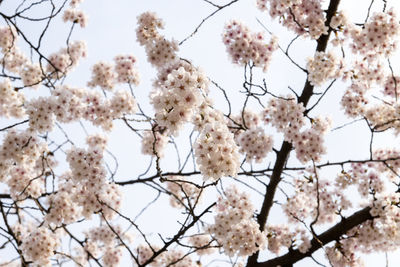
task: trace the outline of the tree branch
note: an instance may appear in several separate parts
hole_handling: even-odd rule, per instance
[[[321,245],[325,245],[332,241],[337,240],[344,234],[356,226],[369,220],[374,219],[370,213],[370,206],[362,209],[350,216],[346,218],[344,218],[338,223],[321,234],[311,240],[311,248],[307,252],[303,254],[297,249],[289,251],[288,253],[282,256],[269,260],[265,262],[257,263],[251,266],[258,267],[275,267],[279,265],[282,266],[291,266],[295,263],[303,259],[312,255],[316,251],[321,248]]]

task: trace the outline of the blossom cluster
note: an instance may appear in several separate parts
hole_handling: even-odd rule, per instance
[[[120,118],[126,114],[134,114],[137,109],[136,102],[132,95],[125,91],[116,91],[111,99],[106,99],[98,92],[80,88],[74,88],[65,85],[52,91],[51,96],[47,97],[41,97],[32,100],[26,103],[27,111],[29,118],[29,124],[31,129],[42,133],[51,130],[54,124],[55,117],[58,121],[65,123],[75,121],[83,118],[90,121],[95,125],[100,126],[105,130],[111,130],[113,124],[113,120]]]
[[[356,254],[349,250],[340,243],[338,241],[334,246],[326,247],[325,250],[325,255],[328,260],[333,267],[354,266],[364,266],[365,265],[364,261],[360,258],[356,256]]]
[[[393,148],[383,148],[377,149],[373,151],[373,158],[377,160],[383,162],[376,162],[372,165],[378,173],[386,174],[386,175],[391,182],[397,181],[398,176],[397,174],[400,169],[400,152],[399,150],[392,147]],[[390,168],[387,167],[390,166]]]
[[[333,247],[327,248],[327,256],[333,265],[334,266],[358,266],[362,259],[356,257],[356,252],[369,253],[384,251],[393,251],[397,249],[400,243],[400,237],[398,229],[400,226],[400,213],[398,207],[400,197],[400,193],[392,193],[390,194],[377,194],[371,205],[370,213],[373,218],[372,220],[368,220],[359,225],[356,226],[346,233],[347,238],[341,240]]]
[[[159,126],[166,128],[169,133],[176,135],[185,122],[191,121],[193,117],[197,107],[201,105],[203,98],[202,94],[207,87],[207,80],[204,73],[187,63],[176,63],[172,69],[165,69],[161,72],[170,72],[166,76],[165,80],[158,79],[158,83],[159,87],[155,87],[150,96],[154,108],[156,113],[155,116]],[[159,78],[161,78],[165,75],[160,75]]]
[[[214,123],[218,122],[223,123],[225,120],[224,116],[222,112],[218,110],[213,108],[213,102],[210,98],[206,97],[203,100],[202,104],[197,107],[197,111],[194,114],[193,119],[192,117],[192,122],[194,125],[195,130],[200,131],[204,128],[206,124],[210,123]]]
[[[235,142],[240,148],[240,152],[246,154],[246,160],[250,161],[254,159],[257,163],[261,162],[272,149],[273,142],[272,137],[266,134],[263,128],[259,127],[259,123],[261,119],[259,114],[249,110],[245,110],[240,114],[233,116],[228,120],[227,119],[227,124],[231,132],[234,133]]]
[[[264,72],[266,71],[272,58],[272,54],[278,47],[277,37],[273,36],[268,44],[265,43],[263,33],[251,33],[248,27],[238,21],[234,20],[226,24],[224,33],[223,34],[223,43],[226,45],[227,51],[231,58],[234,64],[245,65],[251,61],[255,66],[262,67]]]
[[[259,114],[247,109],[240,113],[231,117],[232,118],[228,120],[228,126],[231,132],[234,133],[235,139],[236,139],[247,129],[257,128],[258,127],[261,120],[260,116]]]
[[[37,88],[39,84],[43,78],[43,74],[39,64],[33,64],[20,50],[16,45],[17,39],[17,35],[15,30],[11,27],[0,27],[0,44],[1,50],[4,55],[1,59],[3,66],[6,70],[20,75],[23,85],[28,87]]]
[[[64,22],[71,21],[69,22],[77,23],[79,24],[81,28],[85,28],[87,24],[87,17],[83,11],[73,8],[69,8],[64,11],[63,18]]]
[[[55,164],[48,154],[48,149],[46,144],[39,141],[39,138],[34,134],[28,131],[23,131],[9,130],[3,140],[3,143],[0,147],[0,181],[7,183],[9,187],[11,197],[15,200],[20,200],[30,196],[36,198],[40,196],[44,191],[44,174]]]
[[[149,266],[154,267],[170,266],[173,267],[196,267],[199,265],[194,261],[193,261],[191,257],[185,254],[182,250],[174,249],[170,249],[155,257],[149,264]],[[159,248],[155,246],[151,248],[147,245],[142,244],[137,247],[139,264],[143,264],[153,256],[155,251],[159,250]]]
[[[353,118],[365,112],[366,106],[369,102],[365,94],[365,87],[357,83],[352,83],[352,84],[345,92],[342,97],[341,101],[341,105],[344,110],[345,114]]]
[[[155,129],[152,131],[148,131],[144,132],[143,137],[141,143],[142,147],[141,150],[144,155],[148,155],[155,156],[162,158],[164,157],[164,151],[168,143],[168,136],[167,136],[165,131],[160,131]]]
[[[253,128],[247,130],[240,135],[237,140],[240,147],[240,152],[245,153],[247,160],[254,160],[259,163],[266,157],[268,153],[272,151],[273,141],[271,136],[267,135],[261,127]]]
[[[121,207],[122,196],[118,184],[110,183],[106,180],[106,170],[103,165],[103,146],[93,145],[92,137],[89,137],[89,150],[74,147],[67,152],[67,160],[70,166],[71,172],[70,174],[63,177],[66,181],[71,180],[72,182],[67,184],[77,187],[76,194],[70,195],[69,196],[76,206],[80,206],[81,209],[76,208],[74,212],[81,212],[80,216],[90,218],[93,213],[101,211],[106,219],[111,219]],[[64,211],[68,214],[69,210]],[[99,135],[95,138],[101,138]]]
[[[400,76],[394,76],[390,75],[386,80],[384,86],[383,94],[391,97],[395,98],[399,97],[400,91]]]
[[[267,234],[268,242],[268,250],[276,254],[279,254],[282,247],[289,249],[296,244],[298,248],[301,253],[306,253],[311,246],[310,237],[306,233],[304,229],[297,228],[292,231],[289,229],[288,225],[268,225],[265,230]],[[301,240],[301,243],[297,242],[297,240]]]
[[[331,121],[329,118],[318,117],[313,120],[311,127],[299,133],[298,135],[294,134],[291,141],[296,151],[296,157],[300,162],[305,163],[311,160],[318,162],[322,160],[322,155],[326,153],[326,149],[324,145],[324,136],[328,131],[330,129]]]
[[[239,155],[237,146],[235,143],[233,135],[227,128],[226,124],[216,122],[218,123],[206,124],[195,144],[195,151],[196,163],[198,164],[200,171],[205,179],[211,179],[215,181],[224,176],[236,176],[239,168]]]
[[[309,58],[307,63],[308,79],[312,85],[316,86],[320,86],[324,83],[330,79],[336,78],[340,77],[343,66],[343,60],[341,60],[332,52],[316,52],[313,58]]]
[[[327,34],[328,28],[325,24],[326,19],[321,5],[321,1],[317,0],[289,0],[285,1],[277,0],[257,0],[257,7],[262,11],[269,11],[270,16],[273,18],[284,18],[280,20],[283,25],[300,35],[307,34],[314,39],[318,39],[322,34]]]
[[[224,248],[224,253],[231,257],[237,254],[239,256],[247,256],[251,255],[259,250],[264,248],[267,242],[265,234],[259,230],[259,225],[253,218],[254,209],[247,194],[239,191],[235,186],[231,186],[225,190],[225,198],[220,198],[217,203],[217,213],[214,218],[215,222],[206,229],[217,241]]]
[[[319,224],[333,222],[337,215],[337,210],[346,210],[352,207],[352,203],[347,198],[342,189],[335,186],[328,180],[319,178],[311,174],[307,179],[296,179],[295,182],[296,192],[284,205],[284,210],[290,221],[295,222],[298,220],[304,220],[308,218]]]
[[[377,58],[376,55],[381,55],[386,57],[391,55],[397,46],[398,40],[398,36],[400,32],[400,27],[397,16],[394,10],[392,8],[386,12],[377,12],[372,15],[362,29],[355,27],[351,28],[350,32],[352,39],[352,48],[354,53],[359,53],[365,56],[369,56],[372,60]]]
[[[2,53],[5,54],[9,52],[10,50],[14,45],[17,39],[17,34],[14,28],[12,27],[0,27],[0,46],[2,50]]]
[[[21,249],[24,255],[28,261],[32,261],[39,266],[51,266],[50,258],[54,255],[56,248],[60,246],[60,241],[56,234],[55,234],[48,229],[44,227],[40,227],[35,229],[28,235],[22,239]]]
[[[98,135],[88,137],[87,142],[89,146],[88,150],[73,147],[72,149],[67,152],[67,159],[71,170],[59,177],[59,183],[57,192],[51,195],[48,199],[47,203],[49,207],[48,212],[45,217],[45,222],[50,225],[55,225],[57,226],[74,222],[83,216],[89,219],[93,213],[101,211],[103,215],[106,219],[110,219],[115,216],[115,212],[120,210],[122,197],[119,187],[113,183],[109,183],[106,179],[106,171],[103,165],[103,151],[105,148],[105,137]]]
[[[304,115],[305,109],[302,103],[298,103],[293,97],[289,96],[286,98],[273,98],[269,101],[269,105],[263,112],[263,117],[266,124],[271,124],[280,132],[284,132],[284,140],[292,143],[296,151],[296,156],[300,162],[305,163],[311,160],[320,161],[322,156],[325,152],[324,141],[323,137],[330,128],[331,122],[329,118],[318,117],[314,119],[311,119],[311,128],[302,129],[306,122]]]
[[[204,101],[203,94],[207,92],[208,80],[203,72],[188,62],[178,59],[176,54],[178,47],[176,41],[168,41],[157,30],[163,28],[163,22],[153,13],[149,12],[145,12],[138,17],[138,27],[136,31],[138,42],[145,47],[149,62],[157,68],[158,72],[158,76],[154,83],[154,88],[150,95],[151,102],[155,110],[155,115],[158,125],[166,128],[168,135],[172,134],[177,135],[179,130],[184,123],[192,120],[197,109]]]
[[[72,68],[76,66],[81,58],[85,58],[87,54],[85,42],[81,41],[75,41],[69,44],[68,48],[63,48],[56,52],[52,54],[48,57],[49,61],[45,71],[49,72],[51,77],[54,78],[59,79],[65,76]]]
[[[117,83],[130,83],[138,86],[140,79],[139,74],[135,66],[136,58],[132,55],[119,55],[114,58],[115,64],[110,63],[101,61],[92,66],[92,76],[91,81],[87,82],[89,87],[94,87],[98,86],[105,90],[112,90]]]
[[[0,116],[20,118],[25,115],[25,110],[23,106],[25,98],[22,93],[15,90],[12,85],[10,80],[6,78],[0,84]]]
[[[176,53],[178,50],[178,44],[175,40],[170,41],[164,38],[157,30],[163,28],[163,24],[162,20],[157,17],[155,13],[149,12],[145,12],[138,17],[138,27],[136,30],[137,39],[140,44],[144,46],[147,54],[147,58],[149,62],[158,68],[160,68],[164,66],[170,62],[173,62],[178,60]]]
[[[68,180],[71,174],[64,174],[64,177],[61,178],[62,182],[59,183],[57,193],[51,195],[47,198],[47,202],[50,208],[44,219],[48,224],[52,223],[56,225],[69,224],[76,222],[80,217],[82,213],[82,208],[75,203],[78,201],[77,195],[78,191],[77,185],[70,180]]]
[[[400,105],[396,103],[393,106],[386,103],[380,104],[370,105],[369,107],[365,108],[364,115],[368,120],[370,124],[375,130],[379,131],[383,131],[393,127],[394,130],[394,134],[397,135],[400,133],[400,126],[399,117]]]
[[[351,184],[356,185],[359,193],[362,197],[366,198],[369,193],[380,193],[384,192],[385,188],[384,180],[380,176],[376,170],[374,165],[377,164],[372,164],[352,163],[350,170],[346,172],[341,174],[336,180],[338,184],[344,188]]]
[[[102,254],[102,260],[105,266],[111,267],[114,266],[119,266],[123,255],[122,251],[122,247],[118,246],[120,242],[118,241],[121,239],[128,243],[132,241],[128,233],[122,231],[122,229],[119,225],[103,224],[103,225],[96,227],[91,228],[90,230],[85,232],[85,243],[84,247],[86,251],[90,252],[93,256],[98,257]]]
[[[299,132],[303,125],[305,125],[305,119],[303,114],[305,110],[304,106],[300,103],[297,102],[293,96],[288,95],[287,99],[279,98],[271,98],[266,109],[263,112],[263,119],[266,124],[270,124],[276,128],[280,132],[284,132],[285,140],[289,141],[294,139]]]

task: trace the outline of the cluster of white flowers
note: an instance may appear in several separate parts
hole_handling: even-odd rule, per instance
[[[364,58],[361,60],[357,60],[352,67],[351,70],[344,73],[344,78],[345,80],[350,77],[352,78],[352,82],[359,84],[367,90],[376,85],[380,86],[384,85],[385,79],[383,78],[387,77],[383,63],[379,61],[369,61],[368,58]]]
[[[213,253],[216,252],[216,248],[210,248],[209,246],[211,245],[212,239],[210,235],[206,234],[198,234],[191,236],[189,239],[189,243],[196,249],[196,253],[201,256],[204,255],[208,255]]]
[[[319,117],[313,120],[310,128],[302,130],[301,128],[305,125],[306,120],[303,114],[305,110],[304,106],[296,101],[293,97],[288,96],[287,99],[279,98],[272,98],[269,102],[268,108],[264,110],[263,115],[265,123],[271,123],[279,131],[284,133],[284,140],[292,143],[296,150],[296,156],[303,164],[311,160],[318,161],[321,159],[321,155],[325,153],[325,148],[323,145],[323,135],[327,132],[330,127],[331,121],[327,118],[323,118]]]
[[[21,78],[23,83],[25,86],[29,86],[33,88],[37,88],[42,80],[43,77],[41,68],[40,68],[39,64],[32,64],[28,62],[23,65],[23,66],[20,71]]]
[[[152,130],[154,131],[148,131],[144,132],[143,137],[141,142],[142,148],[141,150],[144,155],[158,156],[159,158],[163,158],[164,156],[164,151],[168,143],[168,137],[166,134],[156,130]]]
[[[324,145],[324,136],[329,130],[331,126],[331,120],[328,118],[318,117],[312,121],[311,129],[306,129],[297,135],[295,133],[290,141],[291,141],[296,151],[296,157],[300,162],[305,163],[311,160],[318,162],[322,159],[321,156],[326,153],[326,149]]]
[[[158,75],[154,83],[154,88],[150,95],[151,102],[155,110],[155,117],[157,122],[160,127],[165,127],[168,135],[172,134],[176,136],[184,123],[193,120],[196,128],[205,121],[202,118],[195,115],[198,109],[205,100],[204,96],[208,89],[208,79],[202,71],[188,62],[178,59],[176,53],[178,50],[178,45],[176,41],[171,41],[167,40],[157,30],[163,28],[163,23],[153,12],[146,12],[138,16],[138,27],[136,31],[138,42],[145,47],[149,62],[155,66],[158,71]]]
[[[343,60],[338,58],[334,53],[330,51],[331,52],[316,52],[313,58],[309,58],[307,63],[308,79],[312,85],[316,86],[320,86],[330,79],[337,78],[341,76],[344,65]]]
[[[331,19],[330,23],[330,27],[336,30],[339,30],[340,28],[341,27],[349,25],[349,20],[348,16],[345,12],[341,10],[342,11],[338,11]]]
[[[378,131],[382,131],[390,128],[394,129],[394,134],[399,136],[400,130],[400,120],[399,122],[400,115],[399,110],[400,112],[400,105],[396,103],[397,104],[390,105],[387,103],[381,103],[379,104],[371,105],[365,108],[363,115],[367,118],[370,124],[374,129]]]
[[[30,127],[33,130],[40,132],[50,131],[54,123],[54,116],[56,116],[57,120],[65,123],[75,121],[83,118],[90,121],[95,125],[100,126],[105,130],[111,130],[113,124],[113,120],[120,118],[126,114],[134,114],[137,110],[137,105],[133,96],[126,91],[116,91],[111,99],[106,99],[98,92],[80,88],[73,88],[65,85],[52,91],[52,95],[48,97],[41,97],[31,100],[26,104]]]
[[[389,194],[377,194],[372,202],[370,213],[374,218],[356,226],[346,233],[347,238],[340,240],[335,246],[326,249],[328,258],[334,266],[359,266],[360,261],[355,252],[368,253],[373,253],[383,251],[393,251],[397,249],[400,244],[400,233],[398,229],[400,226],[400,213],[398,207],[400,197],[400,193],[393,193]]]
[[[270,16],[273,18],[284,18],[279,20],[283,25],[301,35],[308,34],[311,38],[318,39],[322,34],[327,34],[328,28],[325,24],[326,17],[325,19],[324,11],[321,6],[321,1],[317,0],[288,0],[284,1],[278,0],[257,0],[257,7],[262,11],[269,11]]]
[[[88,91],[84,99],[85,107],[83,118],[84,118],[90,121],[95,125],[101,126],[104,130],[108,131],[112,129],[114,119],[121,118],[125,114],[132,114],[136,113],[137,109],[137,105],[135,100],[132,95],[125,91],[117,91],[111,100],[104,99],[99,92]]]
[[[113,64],[106,62],[101,61],[93,65],[92,70],[92,76],[91,81],[87,82],[89,87],[93,87],[98,86],[106,90],[110,90],[114,87],[116,78],[116,74],[113,69]]]
[[[266,134],[264,130],[260,127],[247,130],[241,134],[238,138],[238,144],[240,147],[240,152],[247,154],[246,155],[246,159],[250,161],[254,159],[258,163],[262,161],[266,157],[268,153],[272,151],[273,141],[272,136]]]
[[[170,62],[175,62],[178,58],[176,54],[178,50],[178,44],[175,40],[170,41],[165,39],[157,30],[163,28],[163,24],[162,20],[157,17],[155,13],[150,12],[146,12],[138,16],[138,27],[136,30],[137,39],[140,44],[144,46],[147,54],[148,61],[155,66],[159,68],[164,66]]]
[[[202,190],[193,183],[189,181],[186,177],[182,176],[171,176],[167,178],[167,188],[171,194],[170,199],[170,205],[173,207],[180,208],[185,206],[187,207],[200,202],[200,195]],[[189,205],[186,203],[190,203]]]
[[[394,98],[400,97],[400,76],[395,76],[389,75],[391,76],[387,77],[384,87],[383,94]]]
[[[186,64],[176,69],[174,69],[167,75],[166,80],[157,82],[161,87],[155,87],[151,94],[150,98],[156,113],[155,116],[160,127],[165,127],[169,133],[176,134],[185,122],[191,121],[194,113],[196,112],[197,107],[201,105],[203,98],[202,94],[207,86],[207,80],[204,73],[188,64]]]
[[[165,266],[178,267],[197,267],[198,265],[190,256],[186,255],[183,251],[175,249],[171,249],[162,253],[152,260],[148,265],[152,267],[161,267]],[[139,264],[143,264],[154,255],[153,249],[155,251],[159,250],[159,248],[155,246],[152,246],[152,249],[147,245],[142,244],[137,247]]]
[[[16,31],[10,27],[0,27],[0,46],[4,55],[4,56],[1,60],[4,67],[7,70],[14,73],[19,74],[24,85],[24,86],[28,87],[37,88],[43,78],[42,70],[38,64],[33,64],[20,50],[16,45],[17,37]]]
[[[347,115],[354,118],[364,113],[366,104],[369,102],[365,95],[365,89],[362,85],[355,83],[353,83],[345,92],[342,98],[341,103],[346,115]]]
[[[153,12],[146,12],[137,17],[139,27],[136,30],[137,41],[142,45],[144,45],[153,41],[161,38],[162,36],[159,34],[158,29],[162,29],[164,28],[164,24],[162,20]]]
[[[267,135],[263,129],[264,128],[259,127],[259,123],[261,119],[259,114],[248,110],[246,110],[235,116],[233,116],[227,120],[227,124],[231,132],[234,133],[235,142],[240,148],[240,152],[245,153],[248,161],[254,160],[259,163],[261,162],[272,149],[273,141],[272,136]]]
[[[195,144],[195,152],[196,162],[198,165],[201,173],[204,177],[204,179],[211,179],[216,181],[224,176],[236,176],[239,168],[239,157],[238,148],[234,140],[233,134],[230,132],[225,124],[216,122],[218,123],[206,124]]]
[[[45,191],[44,180],[41,174],[41,170],[35,166],[31,166],[27,165],[29,166],[14,167],[10,170],[9,177],[7,184],[9,187],[11,197],[15,200],[20,200],[30,196],[30,197],[37,198],[41,196]]]
[[[119,55],[114,58],[115,64],[110,63],[101,61],[92,66],[92,76],[91,81],[87,82],[89,87],[94,87],[98,86],[105,90],[112,90],[117,83],[131,83],[138,86],[140,80],[138,71],[135,66],[136,58],[132,55]]]
[[[35,130],[40,133],[45,133],[43,132],[51,131],[54,124],[54,113],[53,115],[54,107],[54,103],[52,98],[43,97],[39,97],[30,101],[26,103],[26,112],[29,117],[29,125],[32,130]]]
[[[53,256],[55,251],[60,245],[59,237],[48,229],[43,227],[40,227],[33,230],[29,235],[22,239],[21,249],[26,260],[34,262],[37,266],[51,266],[50,258]]]
[[[253,218],[254,208],[247,194],[238,190],[235,186],[231,186],[225,190],[225,198],[220,198],[217,203],[217,213],[214,218],[215,222],[206,229],[217,241],[224,248],[224,253],[231,257],[237,254],[240,256],[249,256],[261,249],[265,248],[267,240],[265,234],[260,231],[258,223]]]
[[[337,211],[340,210],[344,211],[352,207],[352,203],[347,198],[342,189],[334,186],[328,181],[311,175],[306,179],[296,179],[295,182],[296,192],[284,205],[284,210],[290,221],[295,222],[309,218],[316,221],[317,224],[333,222],[337,216]]]
[[[121,247],[111,247],[107,249],[103,255],[102,259],[104,266],[109,267],[114,267],[119,266],[122,261],[123,255],[123,248]]]
[[[88,21],[86,14],[81,10],[80,10],[73,8],[69,8],[64,11],[63,18],[64,22],[71,21],[69,22],[77,23],[81,26],[79,27],[85,28],[87,24],[87,19]]]
[[[64,174],[65,177],[60,180],[64,180],[64,182],[58,184],[58,189],[56,193],[49,196],[47,200],[48,204],[50,208],[48,212],[45,217],[45,223],[57,225],[68,224],[76,222],[80,217],[82,213],[82,207],[76,205],[77,200],[77,196],[78,190],[76,186],[71,180],[67,180],[68,174]]]
[[[393,182],[397,181],[398,176],[397,174],[399,170],[400,172],[400,151],[396,149],[392,148],[382,148],[375,150],[373,153],[373,158],[377,160],[385,160],[385,163],[381,162],[376,162],[373,166],[376,170],[377,172],[386,174],[387,177]],[[386,167],[390,165],[390,168]]]
[[[48,149],[46,144],[39,142],[39,138],[34,134],[28,131],[19,132],[11,129],[4,138],[2,146],[0,146],[0,181],[6,182],[9,187],[11,197],[16,200],[24,199],[29,196],[37,198],[44,192],[44,174],[55,164],[48,155]]]
[[[136,59],[133,55],[119,55],[114,58],[115,64],[115,71],[117,74],[117,82],[122,83],[131,83],[135,85],[138,85],[140,80],[138,71],[137,70],[135,66],[134,66],[137,60]]]
[[[351,169],[345,174],[350,177],[346,178],[354,183],[353,184],[357,185],[357,188],[360,195],[365,198],[371,193],[382,193],[385,189],[384,180],[378,175],[377,171],[373,168],[375,164],[371,164],[351,163]],[[342,186],[347,186],[348,183],[341,183]]]
[[[106,219],[110,219],[114,217],[116,212],[120,210],[122,202],[122,195],[118,185],[106,181],[106,171],[103,165],[103,153],[106,141],[105,137],[100,135],[88,136],[87,142],[89,146],[88,150],[76,148],[74,147],[67,152],[67,160],[70,166],[70,171],[59,177],[58,191],[48,198],[49,211],[45,217],[45,223],[58,226],[58,225],[71,223],[82,217],[90,218],[93,213],[101,211]]]
[[[272,57],[272,54],[278,47],[277,37],[273,36],[268,44],[265,43],[263,33],[254,33],[250,32],[249,28],[240,22],[235,20],[234,20],[226,24],[224,33],[223,34],[223,43],[226,45],[227,51],[231,58],[234,64],[245,65],[251,61],[255,66],[262,67],[264,72],[266,72]]]
[[[304,106],[296,101],[295,97],[288,95],[287,99],[279,98],[272,98],[269,102],[267,108],[263,112],[263,119],[266,124],[272,124],[279,132],[283,132],[286,141],[290,141],[296,138],[299,134],[300,130],[305,124],[305,119],[303,114],[305,110]]]
[[[89,231],[85,232],[85,250],[89,252],[93,255],[97,257],[102,256],[102,260],[105,266],[114,267],[120,265],[122,259],[123,253],[123,248],[119,246],[120,240],[124,240],[125,244],[132,242],[132,239],[128,232],[123,232],[121,227],[118,225],[113,225],[103,224],[102,226],[96,227],[91,228]]]
[[[378,59],[377,55],[390,56],[396,48],[398,41],[398,36],[400,32],[400,27],[397,16],[393,9],[391,9],[386,12],[377,12],[372,15],[362,29],[354,26],[350,29],[350,33],[353,40],[351,45],[354,53],[359,53],[363,55],[369,55],[371,59]]]
[[[17,34],[14,28],[12,27],[6,26],[8,27],[0,27],[0,46],[2,50],[3,55],[4,54],[8,53],[11,48],[15,46],[14,45],[17,39]]]
[[[247,129],[257,128],[259,125],[261,119],[259,114],[247,109],[242,112],[236,115],[231,117],[231,119],[227,119],[227,123],[230,130],[235,136],[236,141],[238,137],[238,136],[244,132],[246,128]]]
[[[198,106],[197,110],[194,114],[193,119],[192,117],[192,122],[194,125],[195,130],[200,131],[204,128],[206,124],[210,123],[214,123],[218,122],[223,123],[225,119],[223,114],[221,111],[217,110],[212,107],[212,101],[210,98],[206,97],[203,101],[203,103],[199,106]]]
[[[14,46],[6,53],[2,59],[3,64],[5,69],[11,72],[16,73],[20,73],[20,72],[23,68],[24,64],[28,62],[28,60],[26,57],[18,47]]]
[[[25,98],[23,94],[13,89],[10,79],[6,78],[0,84],[0,116],[11,117],[22,118],[25,114],[25,110],[23,106]]]
[[[49,63],[46,68],[47,72],[49,72],[51,77],[59,79],[67,74],[72,68],[76,66],[81,58],[85,58],[87,53],[86,50],[86,43],[82,41],[75,41],[70,44],[68,48],[61,48],[58,52],[51,54],[48,58],[50,62]]]
[[[329,261],[332,267],[346,267],[361,266],[365,266],[364,261],[360,258],[357,257],[353,251],[346,250],[341,243],[337,242],[334,246],[325,248],[325,256]]]
[[[268,250],[276,254],[279,254],[282,247],[284,247],[288,249],[296,244],[301,253],[306,253],[311,246],[310,237],[306,233],[304,229],[297,228],[292,232],[287,225],[267,225],[265,232],[267,233],[268,243]],[[300,243],[295,241],[299,240],[303,241],[299,244]]]

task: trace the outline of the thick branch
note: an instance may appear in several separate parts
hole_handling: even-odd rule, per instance
[[[270,182],[267,188],[266,194],[264,199],[260,213],[257,218],[260,226],[260,230],[263,231],[268,218],[269,212],[273,204],[273,201],[276,190],[281,179],[281,175],[284,167],[291,151],[292,147],[291,143],[285,141],[282,143],[281,150],[278,152],[277,157],[271,178]],[[303,104],[305,108],[313,93],[314,86],[307,80],[305,84],[301,95],[298,99],[298,102]],[[337,10],[340,0],[331,0],[327,12],[325,25],[329,27],[330,22]],[[316,51],[325,51],[328,43],[330,33],[332,32],[330,27],[327,35],[321,35],[317,42],[317,46]],[[247,267],[256,266],[258,256],[258,252],[249,257]]]
[[[279,265],[282,266],[291,266],[295,263],[305,258],[310,256],[322,246],[327,244],[332,241],[337,240],[344,234],[350,230],[354,227],[374,218],[370,215],[370,206],[363,209],[346,218],[343,218],[341,222],[337,223],[337,224],[311,240],[311,247],[306,254],[301,253],[298,249],[290,251],[286,254],[282,256],[264,262],[256,264],[252,266],[259,267],[275,267]]]

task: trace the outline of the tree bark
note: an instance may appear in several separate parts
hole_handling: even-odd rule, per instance
[[[260,226],[260,230],[263,231],[268,218],[269,212],[272,207],[275,194],[277,187],[281,180],[281,175],[290,153],[293,147],[291,143],[284,141],[281,146],[280,150],[277,154],[277,156],[271,177],[270,182],[267,187],[266,193],[263,202],[259,215],[257,216],[257,220]],[[332,30],[329,26],[331,20],[337,11],[340,0],[331,0],[327,11],[326,12],[326,20],[325,25],[329,27],[327,35],[321,35],[317,41],[316,51],[319,52],[326,50],[330,34]],[[302,93],[298,99],[298,103],[302,103],[306,107],[313,93],[314,86],[307,80],[304,86]],[[248,258],[247,267],[252,267],[257,265],[258,252]]]

